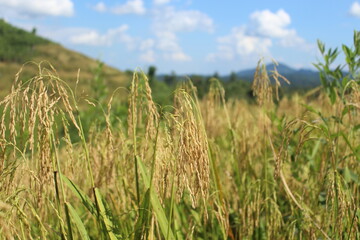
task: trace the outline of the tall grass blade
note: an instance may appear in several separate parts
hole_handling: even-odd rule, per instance
[[[163,236],[168,236],[168,239],[175,239],[175,237],[172,231],[169,227],[169,223],[163,208],[161,204],[157,194],[155,193],[153,189],[151,189],[150,196],[151,203],[153,208]],[[144,165],[142,161],[138,158],[137,159],[140,173],[141,173],[146,188],[150,188],[151,182],[150,184],[150,179],[147,173]],[[167,230],[170,229],[169,231]]]
[[[135,235],[134,239],[147,239],[148,234],[149,234],[151,210],[150,207],[150,189],[148,189],[145,194],[141,205],[139,210],[140,216],[139,216],[135,226]]]
[[[70,189],[75,195],[77,197],[81,200],[83,205],[94,215],[96,214],[95,207],[91,199],[74,183],[68,178],[65,176],[61,174],[60,175],[64,182]]]
[[[89,237],[86,229],[81,219],[76,211],[72,206],[70,203],[66,203],[66,205],[72,218],[76,225],[81,237],[81,239],[86,240],[90,240],[90,237]]]
[[[358,150],[357,150],[353,147],[348,139],[348,137],[342,132],[340,133],[341,135],[344,139],[346,143],[349,147],[358,161],[360,162],[360,154]]]
[[[106,211],[105,205],[104,204],[103,199],[100,192],[98,188],[95,188],[94,190],[95,196],[97,200],[97,205],[99,209],[99,213],[105,226],[107,233],[106,231],[106,235],[108,235],[111,240],[116,240],[117,238],[114,232],[114,225],[112,221],[109,217]]]

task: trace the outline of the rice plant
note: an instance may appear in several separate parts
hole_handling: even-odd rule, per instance
[[[341,88],[327,81],[337,75],[325,67],[329,62],[318,66],[323,72],[324,91],[280,98],[277,93],[281,81],[290,82],[275,69],[269,73],[260,60],[252,84],[257,103],[225,98],[226,94],[219,79],[211,79],[208,93],[200,99],[191,80],[182,82],[172,94],[174,104],[160,107],[153,99],[153,93],[146,75],[142,72],[135,72],[125,100],[118,89],[100,101],[90,99],[78,99],[76,93],[49,63],[27,63],[39,71],[34,78],[24,79],[20,71],[16,74],[12,90],[0,103],[0,239],[275,239],[360,239],[360,120],[359,116],[360,100],[358,65],[352,63],[359,55],[358,49],[342,48],[348,52],[350,73],[342,79]],[[104,121],[89,120],[84,112],[94,108]],[[113,104],[126,106],[129,110],[125,116],[117,116]],[[318,44],[324,55],[325,46]],[[331,50],[327,59],[336,54]],[[84,129],[84,122],[92,123]],[[355,43],[359,38],[356,32]]]

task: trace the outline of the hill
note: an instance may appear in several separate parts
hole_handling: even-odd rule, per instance
[[[65,48],[59,44],[53,42],[49,40],[36,35],[36,28],[31,32],[15,27],[0,19],[0,98],[9,92],[12,83],[15,75],[24,64],[29,61],[39,62],[46,61],[52,64],[60,77],[68,82],[71,87],[75,85],[78,70],[80,69],[80,80],[78,90],[87,94],[91,92],[91,83],[94,79],[94,73],[99,66],[99,62],[87,56]],[[107,65],[103,65],[102,70],[102,76],[106,85],[110,89],[120,86],[125,86],[130,79],[129,75]],[[38,70],[35,65],[27,64],[24,68],[22,76],[25,78],[29,78],[35,75]]]
[[[315,87],[321,84],[318,72],[308,69],[295,69],[288,66],[282,63],[279,63],[277,67],[278,72],[284,76],[291,82],[291,86],[289,87],[296,88],[308,88]],[[254,76],[255,70],[255,68],[251,69],[249,69],[237,72],[237,76],[241,79],[248,81],[252,81]],[[269,74],[274,68],[274,65],[271,63],[272,64],[267,64],[266,67]]]

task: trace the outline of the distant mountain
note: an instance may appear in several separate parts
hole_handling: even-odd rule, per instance
[[[304,88],[308,88],[315,87],[321,84],[320,82],[319,73],[315,71],[308,69],[295,69],[281,63],[278,63],[280,64],[276,67],[278,72],[285,77],[292,83],[289,87]],[[256,69],[254,67],[253,69],[249,69],[237,72],[237,76],[241,79],[247,81],[253,81],[254,74]],[[266,68],[269,74],[271,74],[271,72],[274,68],[274,67],[273,63],[266,65]]]

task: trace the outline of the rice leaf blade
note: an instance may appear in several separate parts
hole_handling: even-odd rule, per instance
[[[81,200],[83,205],[94,215],[95,213],[95,208],[93,203],[91,199],[74,183],[68,178],[62,174],[60,174],[60,176],[64,182],[77,197]]]
[[[106,213],[106,209],[100,192],[98,188],[95,188],[94,190],[95,196],[97,200],[98,207],[100,212],[99,213],[105,226],[107,232],[106,232],[109,237],[111,240],[115,240],[118,239],[114,233],[113,231],[114,229],[114,225],[113,223]]]
[[[163,208],[157,195],[152,188],[150,192],[150,197],[151,203],[158,221],[163,236],[168,236],[169,238],[167,239],[176,239],[171,229],[172,228],[167,227],[170,226]],[[137,158],[139,169],[143,179],[145,185],[148,189],[150,186],[150,179],[147,173],[146,172],[145,167],[142,161],[138,158]]]
[[[82,239],[85,240],[90,240],[90,237],[89,237],[86,229],[81,219],[76,211],[72,206],[70,203],[66,203],[66,205],[72,218],[75,223],[80,234]]]

